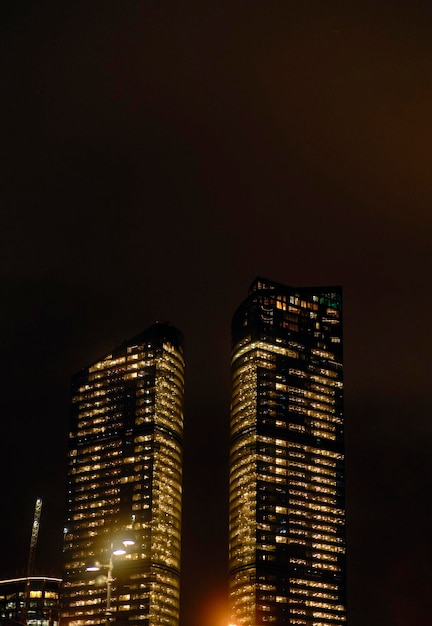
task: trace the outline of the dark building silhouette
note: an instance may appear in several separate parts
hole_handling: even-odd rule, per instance
[[[232,323],[232,387],[231,410],[229,567],[229,590],[232,622],[240,626],[262,626],[273,623],[277,626],[338,626],[346,622],[343,383],[342,358],[342,290],[338,287],[292,288],[258,277],[252,284],[247,298],[235,313]]]
[[[76,374],[72,381],[72,407],[69,448],[67,496],[67,515],[64,543],[64,577],[62,623],[77,626],[88,626],[109,623],[148,626],[178,626],[179,615],[182,480],[184,366],[182,334],[168,323],[157,323]],[[122,541],[126,537],[136,542],[124,549]],[[99,571],[88,571],[89,565],[94,565]],[[122,550],[125,554],[119,555],[118,542]]]

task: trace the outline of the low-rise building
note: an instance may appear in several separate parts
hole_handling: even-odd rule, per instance
[[[60,587],[62,580],[58,578],[37,576],[0,580],[0,624],[25,623],[29,626],[59,626],[59,603]]]

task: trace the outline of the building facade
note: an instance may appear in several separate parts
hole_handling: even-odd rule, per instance
[[[31,576],[0,580],[0,623],[5,624],[19,623],[23,621],[24,615],[26,626],[59,626],[59,599],[61,579],[43,576]]]
[[[184,370],[182,334],[167,323],[157,323],[76,374],[72,381],[72,402],[68,465],[67,515],[64,538],[64,573],[62,625],[89,626],[109,623],[148,626],[179,626],[179,612],[182,484]],[[134,542],[123,556],[115,556],[116,541],[132,534]],[[96,560],[100,568],[97,574],[87,570]]]
[[[337,287],[292,288],[258,277],[252,284],[247,298],[235,313],[232,322],[232,389],[230,422],[229,591],[232,622],[239,626],[263,626],[268,624],[306,626],[338,626],[346,623],[343,383],[342,356],[342,289]]]

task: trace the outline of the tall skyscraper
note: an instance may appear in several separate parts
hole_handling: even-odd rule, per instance
[[[231,410],[229,574],[229,589],[232,621],[239,626],[264,626],[268,624],[306,626],[338,626],[346,622],[343,383],[342,360],[342,290],[338,287],[292,288],[258,277],[252,284],[247,298],[235,313],[232,323],[232,387]]]
[[[184,364],[181,332],[166,323],[157,323],[76,374],[72,381],[72,403],[68,471],[67,516],[64,544],[64,582],[62,623],[71,626],[89,626],[107,623],[147,626],[178,626],[179,620],[182,478]],[[117,542],[127,537],[135,541],[123,556],[117,556]],[[99,562],[100,572],[88,572],[88,565]]]

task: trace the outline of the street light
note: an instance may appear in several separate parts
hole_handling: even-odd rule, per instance
[[[98,561],[94,563],[87,565],[86,571],[95,572],[105,569],[107,570],[107,576],[102,578],[106,585],[106,609],[105,614],[106,620],[105,622],[106,626],[110,626],[111,608],[111,599],[112,583],[114,579],[112,574],[114,566],[113,560],[113,556],[120,556],[126,554],[126,547],[136,544],[132,536],[124,536],[123,539],[111,541],[110,545],[109,560],[108,564],[103,564]]]

